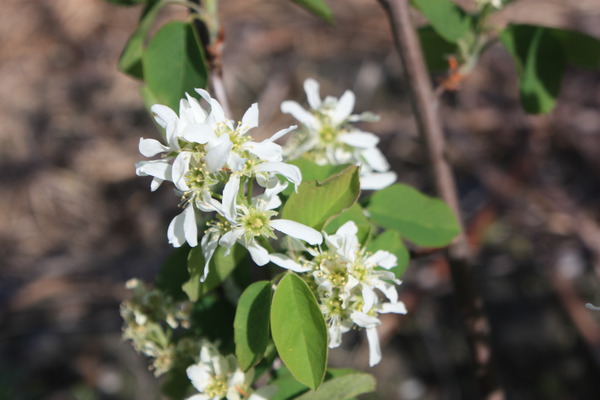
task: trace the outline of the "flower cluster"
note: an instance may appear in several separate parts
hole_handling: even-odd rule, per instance
[[[199,362],[188,367],[186,371],[188,377],[199,394],[191,396],[188,400],[218,400],[222,399],[233,400],[240,400],[244,399],[255,400],[260,400],[267,399],[276,393],[276,387],[272,386],[266,386],[252,392],[251,384],[254,376],[253,368],[245,373],[240,369],[234,356],[232,355],[223,356],[219,351],[216,346],[207,340],[203,339],[200,344]]]
[[[305,248],[306,253],[310,254],[310,259],[302,256],[296,258],[287,257],[286,262],[296,266],[287,268],[302,272],[309,285],[314,289],[320,304],[321,310],[328,324],[329,338],[329,348],[335,348],[341,344],[341,335],[355,326],[365,328],[369,342],[370,356],[369,362],[372,367],[382,359],[376,327],[380,324],[378,315],[382,313],[406,313],[405,305],[398,300],[398,295],[395,285],[401,283],[390,270],[398,264],[396,256],[386,251],[380,250],[371,254],[360,246],[357,236],[358,228],[352,220],[343,225],[332,235],[325,235],[326,251],[321,248]]]
[[[172,331],[178,327],[189,328],[189,319],[191,307],[191,303],[187,301],[178,303],[158,289],[148,289],[139,279],[132,279],[127,282],[126,287],[133,291],[131,299],[121,304],[121,314],[124,320],[123,337],[131,340],[136,351],[144,354],[152,359],[151,368],[156,376],[160,376],[171,369],[175,365],[179,363],[185,363],[190,354],[196,353],[198,349],[198,344],[187,338],[181,338],[175,344],[172,339]]]
[[[319,93],[319,85],[314,79],[308,79],[303,83],[310,110],[306,110],[298,103],[294,101],[286,101],[282,103],[281,108],[282,112],[290,114],[302,124],[303,128],[300,132],[289,140],[285,148],[285,154],[287,158],[292,159],[306,157],[321,165],[330,164],[352,164],[361,166],[361,188],[365,190],[376,190],[381,189],[395,182],[396,174],[389,170],[389,164],[377,147],[379,140],[377,136],[371,133],[362,131],[350,123],[361,121],[374,121],[379,118],[372,113],[352,114],[355,102],[355,95],[350,91],[346,91],[339,99],[329,96],[322,100]]]
[[[164,105],[153,105],[152,111],[158,124],[165,128],[166,144],[153,139],[140,139],[139,150],[146,157],[162,155],[160,159],[136,163],[136,173],[141,176],[152,176],[151,190],[155,190],[166,180],[172,182],[180,194],[183,211],[172,220],[168,228],[167,236],[172,246],[179,247],[186,242],[193,247],[198,245],[198,227],[202,223],[197,218],[197,212],[216,212],[217,218],[209,221],[202,238],[201,245],[206,263],[204,280],[208,271],[208,264],[216,249],[220,245],[230,249],[236,241],[246,247],[254,261],[260,266],[269,262],[269,252],[260,244],[261,240],[275,237],[272,230],[277,230],[312,244],[321,243],[322,237],[316,230],[292,221],[271,219],[278,213],[273,210],[281,204],[278,195],[289,183],[299,185],[302,179],[300,170],[295,166],[282,162],[282,147],[273,142],[295,128],[291,127],[278,132],[268,139],[257,142],[247,135],[248,131],[258,126],[258,108],[256,104],[252,105],[237,124],[225,117],[221,105],[203,89],[197,89],[198,94],[207,102],[210,108],[205,110],[198,100],[190,96],[181,100],[179,115]],[[265,190],[263,194],[253,199],[253,189],[254,181]]]
[[[481,9],[488,5],[488,4],[497,9],[498,9],[502,8],[503,4],[503,0],[476,0],[477,4],[480,9]]]

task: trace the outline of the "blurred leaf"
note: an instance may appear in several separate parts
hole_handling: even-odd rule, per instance
[[[360,188],[358,172],[358,167],[354,166],[348,166],[340,173],[322,182],[314,181],[307,181],[302,183],[299,187],[297,193],[293,192],[286,202],[281,213],[281,218],[288,219],[302,223],[320,231],[327,222],[355,203],[360,193]]]
[[[278,389],[274,396],[273,396],[268,400],[288,400],[295,399],[297,396],[310,390],[307,386],[299,382],[292,376],[287,368],[284,366],[275,371],[277,374],[277,378],[268,383],[271,384],[276,385]]]
[[[349,221],[354,221],[357,226],[358,230],[357,236],[360,243],[365,244],[371,231],[371,224],[364,214],[363,209],[358,203],[354,203],[351,207],[340,214],[325,226],[325,232],[329,234],[333,234],[344,224]]]
[[[206,87],[208,72],[201,46],[191,25],[180,21],[173,21],[162,27],[153,37],[143,54],[143,63],[144,77],[147,84],[147,90],[158,103],[166,105],[177,112],[180,99],[184,97],[186,92],[195,96],[194,88],[202,88]]]
[[[143,79],[143,65],[142,60],[145,41],[151,27],[159,11],[166,3],[155,0],[149,0],[142,13],[138,26],[136,30],[129,39],[120,57],[118,64],[118,70],[138,79]]]
[[[464,36],[471,30],[471,19],[463,10],[450,0],[412,0],[411,4],[425,16],[433,28],[442,38],[451,43],[455,43]]]
[[[302,279],[291,273],[287,273],[279,283],[275,292],[271,308],[271,328],[273,340],[281,358],[293,376],[300,382],[313,389],[318,388],[324,378],[327,361],[327,328],[322,314],[313,293]]]
[[[329,7],[325,1],[321,0],[291,0],[295,3],[304,8],[315,15],[321,18],[330,23],[333,22],[333,16],[331,11]]]
[[[395,184],[373,194],[367,208],[373,221],[383,227],[397,230],[403,237],[420,246],[429,247],[436,247],[448,245],[460,231],[460,227],[452,210],[441,200],[429,197],[409,186],[401,184]]]
[[[355,373],[347,375],[341,376],[325,382],[315,391],[311,390],[296,398],[296,400],[346,400],[358,395],[374,391],[376,386],[375,378],[372,375],[364,373]]]
[[[367,245],[367,250],[374,253],[378,250],[383,250],[388,251],[396,255],[398,265],[390,270],[399,278],[404,274],[409,262],[410,257],[407,249],[403,242],[400,234],[394,230],[386,230]]]
[[[418,33],[425,60],[429,71],[434,72],[444,71],[448,69],[448,56],[457,53],[458,49],[456,45],[447,41],[430,26],[418,28]]]
[[[264,356],[269,340],[269,312],[271,305],[272,285],[270,281],[260,281],[252,284],[243,292],[238,302],[234,323],[234,336],[236,348],[236,354],[240,367],[245,371],[256,364]]]
[[[245,261],[246,250],[241,246],[236,244],[231,250],[229,255],[225,256],[226,249],[222,247],[218,247],[213,256],[209,264],[209,272],[205,282],[200,282],[200,278],[203,276],[205,263],[201,247],[199,246],[192,248],[187,259],[187,266],[189,279],[182,284],[182,289],[187,295],[190,301],[196,301],[202,296],[208,293],[221,284],[225,279],[229,277],[236,267]]]
[[[235,313],[235,307],[227,301],[214,295],[208,295],[201,298],[198,302],[194,303],[191,315],[191,323],[194,334],[198,336],[205,337],[213,342],[219,342],[224,352],[234,352],[234,334],[233,329]]]
[[[174,368],[169,370],[164,379],[164,381],[161,387],[161,392],[166,396],[171,399],[176,400],[182,400],[187,397],[187,393],[191,387],[191,383],[187,375],[185,368]]]
[[[549,29],[540,27],[524,25],[511,25],[501,33],[500,37],[502,42],[513,56],[520,79],[520,93],[522,105],[525,111],[531,114],[546,113],[552,110],[559,92],[562,78],[566,64],[566,57],[560,42]]]
[[[349,166],[351,164],[331,165],[333,164],[319,165],[305,158],[299,158],[288,163],[298,167],[302,174],[302,181],[304,182],[314,180],[321,182],[339,173]],[[294,190],[294,185],[289,185],[283,192],[284,196],[289,196]]]
[[[568,61],[574,65],[581,68],[594,69],[598,68],[600,64],[600,41],[597,39],[588,35],[578,32],[559,29],[550,29],[552,33],[562,45]]]
[[[187,268],[187,259],[190,248],[186,243],[181,247],[173,250],[171,254],[163,264],[156,278],[155,283],[157,288],[168,294],[176,300],[180,301],[187,300],[187,295],[182,290],[182,285],[190,278]]]

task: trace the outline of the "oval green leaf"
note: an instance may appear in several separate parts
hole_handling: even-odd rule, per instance
[[[274,294],[271,309],[271,329],[273,340],[281,358],[293,376],[300,382],[314,390],[320,385],[323,380],[326,369],[328,349],[327,342],[327,331],[325,321],[314,296],[306,283],[296,275],[288,273],[280,282]]]
[[[191,24],[179,21],[173,21],[162,27],[154,36],[143,54],[143,66],[144,78],[147,84],[147,89],[158,102],[167,106],[176,111],[179,109],[179,100],[184,97],[186,92],[195,96],[194,88],[202,88],[206,86],[208,73],[202,49]]]
[[[411,3],[416,8],[426,17],[435,31],[447,41],[451,43],[455,43],[466,35],[471,29],[471,18],[463,10],[450,0],[412,0]]]
[[[322,182],[316,181],[311,181],[303,182],[299,187],[297,192],[293,192],[285,204],[281,214],[281,218],[288,219],[302,223],[320,231],[326,223],[354,204],[360,194],[360,186],[357,166],[348,166],[338,174],[331,177]]]
[[[269,341],[269,311],[271,304],[271,282],[267,281],[260,281],[252,284],[243,292],[238,302],[234,323],[234,337],[236,348],[236,354],[240,367],[245,371],[254,366],[257,362],[261,360],[267,348]]]
[[[427,196],[409,186],[401,184],[395,184],[378,192],[373,195],[367,208],[373,221],[381,227],[395,229],[406,239],[420,246],[427,247],[439,247],[448,245],[460,232],[460,227],[452,210],[441,200]]]
[[[354,373],[329,380],[325,382],[315,391],[311,390],[297,397],[296,400],[345,400],[350,399],[361,394],[372,392],[375,390],[376,384],[374,377],[372,375],[364,373]]]
[[[304,8],[315,15],[321,18],[330,23],[333,21],[332,13],[327,3],[322,0],[291,0],[295,3]]]

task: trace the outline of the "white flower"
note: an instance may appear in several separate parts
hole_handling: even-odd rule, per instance
[[[362,131],[351,125],[352,122],[377,120],[376,116],[370,113],[352,114],[355,102],[355,95],[350,91],[346,91],[339,99],[329,96],[321,100],[319,92],[319,85],[314,79],[308,79],[303,83],[310,109],[306,110],[295,101],[284,101],[281,106],[282,112],[290,114],[305,126],[303,132],[291,139],[286,147],[286,155],[291,159],[307,156],[318,164],[343,164],[347,163],[361,165],[361,189],[380,189],[390,185],[396,180],[396,175],[389,170],[389,164],[377,147],[379,140],[377,136],[371,133]]]
[[[480,9],[484,7],[489,4],[490,5],[497,9],[498,9],[502,8],[503,2],[503,0],[476,0],[477,2],[477,4]]]
[[[188,400],[219,400],[224,398],[228,400],[240,400],[244,399],[255,400],[260,400],[267,399],[273,395],[276,388],[272,386],[266,386],[253,392],[251,386],[254,374],[252,369],[245,373],[240,369],[234,356],[232,355],[224,356],[220,353],[215,345],[206,340],[201,340],[200,358],[199,362],[188,367],[186,371],[188,377],[194,387],[199,393],[188,398]]]
[[[278,195],[286,187],[288,183],[277,183],[274,187],[266,189],[263,195],[252,198],[251,205],[236,204],[237,190],[240,186],[235,184],[238,178],[235,174],[230,180],[235,182],[224,190],[222,204],[217,211],[226,219],[228,226],[224,227],[218,243],[229,250],[237,242],[248,249],[253,260],[257,265],[262,266],[270,261],[269,252],[259,242],[260,238],[268,239],[277,237],[273,234],[275,230],[290,236],[307,242],[312,245],[319,244],[323,241],[320,233],[312,228],[292,220],[280,219],[271,219],[278,213],[272,210],[282,205]],[[206,244],[215,243],[216,239],[214,231],[213,236]],[[208,254],[207,265],[212,254]]]

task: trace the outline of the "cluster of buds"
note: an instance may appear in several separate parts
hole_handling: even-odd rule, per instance
[[[131,340],[135,350],[151,358],[152,360],[151,368],[156,376],[160,376],[171,369],[175,365],[184,360],[189,359],[189,355],[197,352],[198,346],[194,341],[188,338],[182,338],[174,342],[172,336],[174,330],[178,328],[189,328],[191,305],[190,301],[177,302],[158,289],[148,289],[144,283],[137,279],[130,279],[125,286],[132,291],[132,297],[128,300],[121,304],[121,315],[124,319],[123,338]]]
[[[310,109],[306,110],[298,103],[294,101],[286,101],[282,103],[281,108],[282,112],[290,114],[302,124],[302,129],[289,140],[284,151],[286,156],[290,159],[305,157],[321,165],[327,165],[352,164],[361,166],[361,190],[377,190],[388,186],[396,181],[396,173],[389,171],[390,166],[386,159],[377,147],[380,138],[371,133],[362,131],[351,124],[360,121],[377,121],[379,117],[369,112],[358,114],[352,114],[355,102],[355,96],[353,92],[347,90],[339,99],[328,95],[323,101],[319,93],[319,85],[314,79],[308,79],[303,83]]]
[[[381,354],[376,327],[381,324],[378,315],[382,313],[406,313],[405,305],[398,300],[398,294],[395,286],[401,283],[390,270],[397,265],[397,257],[389,252],[380,250],[372,254],[360,245],[357,236],[358,228],[352,220],[343,225],[332,235],[325,235],[325,245],[314,248],[298,246],[285,257],[288,268],[300,272],[315,293],[328,326],[329,340],[329,348],[335,348],[341,344],[342,334],[355,327],[360,327],[366,330],[370,353],[369,362],[371,366],[380,362]]]
[[[168,228],[167,236],[172,246],[179,247],[186,242],[193,247],[198,246],[198,228],[201,223],[197,218],[197,212],[216,213],[217,217],[209,221],[202,237],[201,245],[206,263],[202,280],[206,280],[209,262],[219,244],[229,250],[236,242],[247,248],[256,265],[263,265],[271,261],[267,250],[260,244],[261,240],[275,237],[272,230],[277,230],[314,245],[322,242],[322,235],[313,229],[293,221],[279,219],[273,220],[277,213],[274,209],[281,204],[278,194],[290,183],[300,185],[302,178],[300,171],[297,167],[283,162],[282,147],[273,142],[292,130],[295,126],[279,131],[270,138],[259,142],[254,141],[246,132],[258,126],[258,108],[256,104],[252,105],[237,124],[225,117],[221,105],[203,89],[197,89],[198,94],[208,103],[210,109],[204,109],[198,100],[190,96],[181,100],[179,115],[166,106],[156,105],[151,108],[157,122],[165,129],[166,145],[154,139],[141,139],[139,149],[144,156],[151,157],[162,154],[160,159],[136,163],[136,173],[141,176],[152,176],[151,190],[156,190],[164,180],[171,181],[180,194],[183,211],[172,220]],[[253,198],[254,181],[265,190],[263,194]]]

